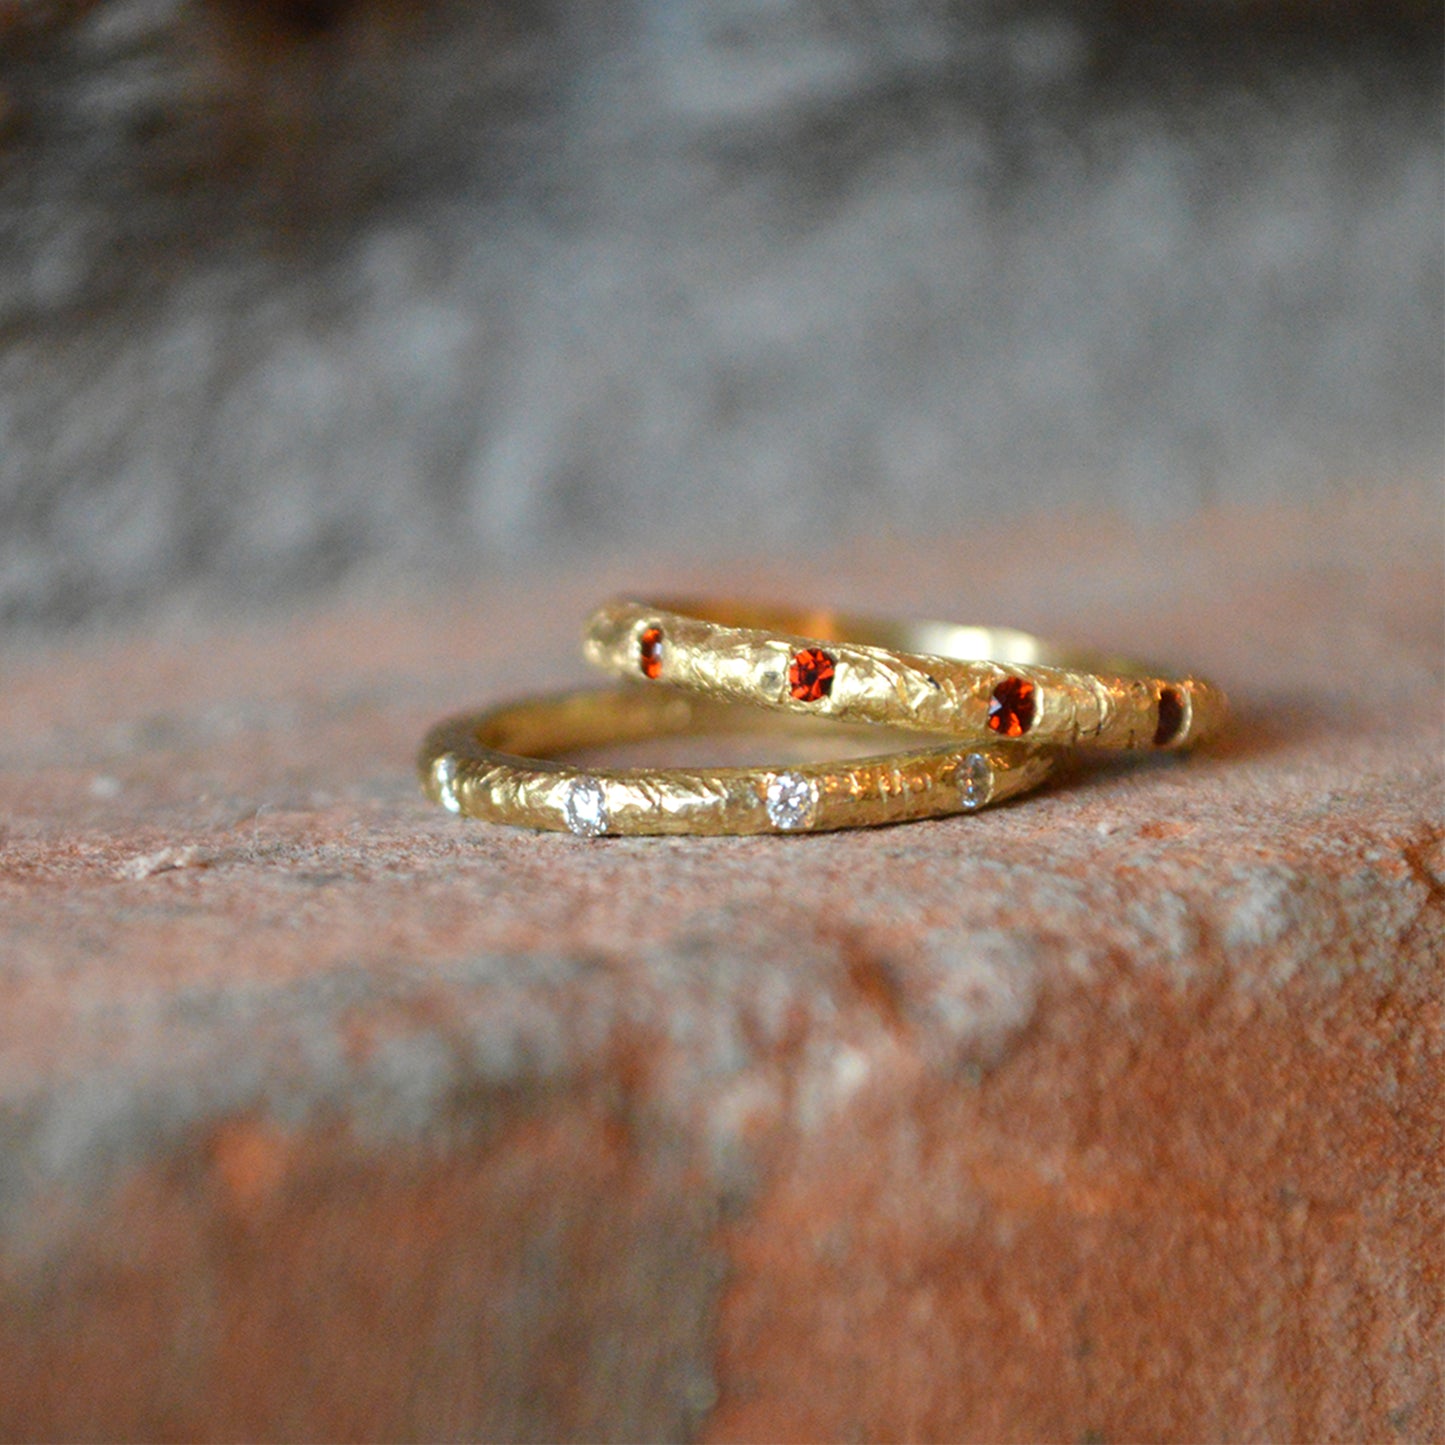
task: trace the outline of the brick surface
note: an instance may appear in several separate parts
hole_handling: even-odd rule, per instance
[[[1441,997],[1445,974],[1440,496],[1361,489],[1320,510],[1238,510],[1147,533],[1106,518],[1041,519],[979,538],[842,542],[814,559],[692,564],[613,557],[530,577],[373,584],[288,616],[165,615],[119,633],[8,646],[0,711],[0,1429],[5,1438],[1410,1439],[1442,1435]],[[446,710],[581,676],[574,633],[597,595],[656,583],[1010,623],[1197,666],[1232,689],[1239,721],[1226,741],[1197,757],[1082,767],[1032,799],[974,817],[818,838],[578,841],[457,822],[419,799],[411,761],[424,727]]]

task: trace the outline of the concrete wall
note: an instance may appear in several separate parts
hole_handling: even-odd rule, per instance
[[[0,617],[79,620],[197,584],[224,598],[280,595],[376,558],[405,567],[631,542],[781,551],[822,533],[921,532],[1030,508],[1107,505],[1144,519],[1185,515],[1209,500],[1327,497],[1335,485],[1438,477],[1441,447],[1440,33],[1436,6],[1081,6],[629,0],[615,5],[294,0],[55,0],[0,9]]]

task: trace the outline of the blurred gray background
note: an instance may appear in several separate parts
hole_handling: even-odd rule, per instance
[[[905,536],[1031,509],[1112,506],[1150,523],[1223,499],[1310,497],[1402,479],[1437,486],[1442,462],[1441,14],[1435,3],[1002,3],[985,0],[537,0],[0,0],[0,617],[43,625],[110,616],[179,590],[239,602],[329,583],[361,564],[425,568],[636,546],[785,550],[881,526]]]

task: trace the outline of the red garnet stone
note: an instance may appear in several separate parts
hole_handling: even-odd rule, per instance
[[[638,643],[638,656],[640,671],[650,680],[656,680],[660,675],[662,668],[663,642],[663,633],[661,628],[652,625],[641,632]]]
[[[1035,718],[1035,685],[1026,679],[1009,676],[993,689],[988,708],[987,723],[990,729],[1006,738],[1019,738],[1030,729]]]
[[[1166,687],[1160,690],[1157,711],[1157,725],[1152,744],[1157,747],[1166,746],[1178,737],[1184,722],[1184,708],[1183,699],[1176,688]]]
[[[795,656],[790,666],[788,676],[791,696],[799,702],[816,702],[830,693],[835,670],[834,659],[824,651],[810,648],[799,651]]]

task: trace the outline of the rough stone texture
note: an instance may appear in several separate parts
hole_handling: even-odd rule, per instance
[[[148,628],[8,647],[0,714],[0,1434],[7,1438],[1010,1439],[1438,1439],[1442,1436],[1442,984],[1445,980],[1441,511],[1438,490],[1339,492],[1323,510],[1214,511],[1192,526],[1142,532],[1102,517],[1054,518],[909,550],[868,540],[734,567],[618,556],[511,581],[375,585],[296,615],[156,618]],[[818,838],[581,842],[461,823],[420,801],[410,769],[420,733],[442,710],[577,676],[575,628],[589,602],[625,581],[720,588],[1013,623],[1190,662],[1233,690],[1239,726],[1207,755],[1080,769],[1035,798],[974,817]]]
[[[866,530],[879,509],[944,532],[1042,505],[1113,505],[1154,520],[1224,499],[1324,497],[1341,478],[1430,476],[1439,467],[1443,305],[1440,0],[613,0],[0,0],[0,618],[75,620],[198,578],[241,597],[304,584],[380,554],[422,562],[466,547],[501,558],[595,537],[710,535],[750,546],[757,528]]]

